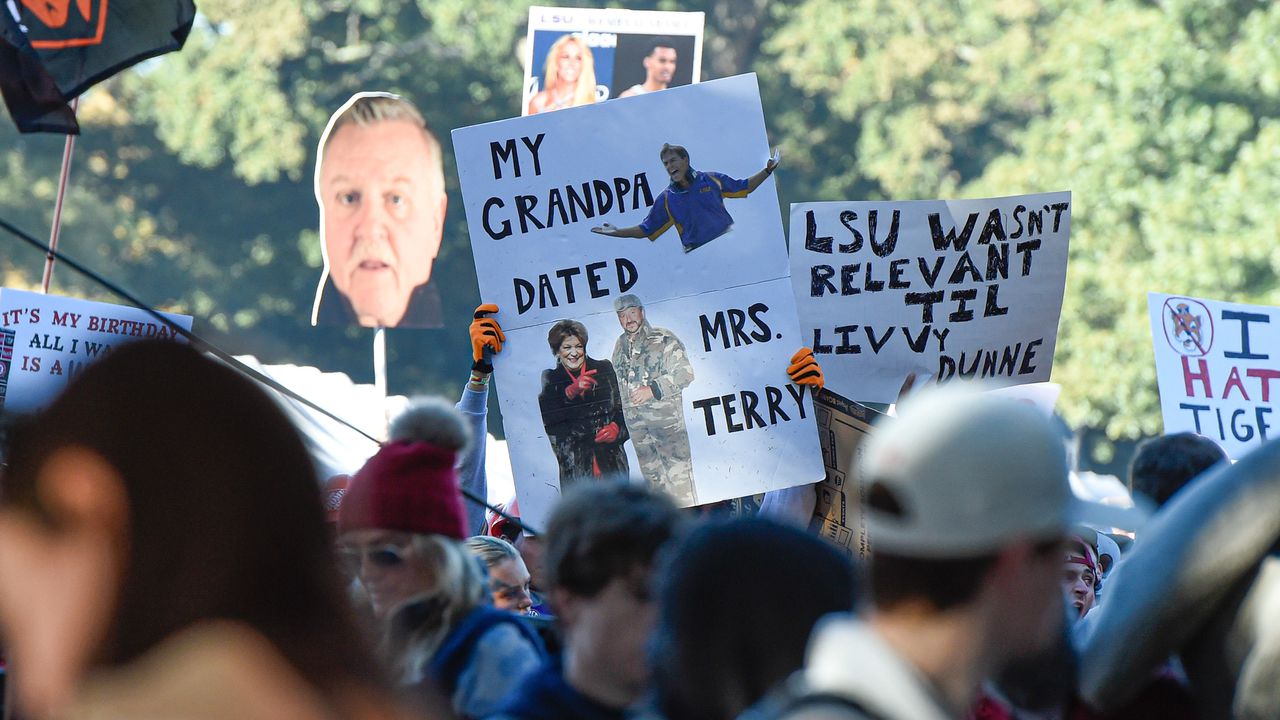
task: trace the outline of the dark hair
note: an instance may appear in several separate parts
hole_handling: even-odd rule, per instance
[[[578,596],[593,597],[614,579],[628,576],[637,569],[651,566],[663,546],[677,534],[682,521],[672,500],[659,492],[617,481],[576,487],[565,495],[552,514],[546,529],[544,563],[549,586],[562,588]]]
[[[664,143],[660,151],[660,161],[667,153],[675,153],[677,156],[687,160],[689,157],[687,150],[682,146],[668,143]]]
[[[650,57],[659,48],[668,48],[677,50],[675,42],[671,37],[665,36],[659,36],[649,41],[644,57]]]
[[[279,407],[248,378],[175,342],[141,341],[121,346],[82,372],[48,408],[20,428],[13,440],[0,508],[54,520],[37,495],[36,477],[56,451],[75,446],[95,452],[121,475],[128,506],[128,555],[112,625],[97,658],[108,665],[127,664],[172,634],[205,620],[224,619],[242,622],[268,639],[309,683],[332,699],[355,681],[383,687],[371,654],[357,630],[334,559],[316,476],[302,441]]]
[[[1226,454],[1218,444],[1207,438],[1187,432],[1148,439],[1139,445],[1129,468],[1129,484],[1131,491],[1142,493],[1160,506],[1166,503],[1170,497],[1198,475],[1226,458]]]
[[[548,332],[548,342],[553,354],[557,354],[561,345],[567,337],[575,337],[581,341],[584,351],[588,341],[588,332],[583,324],[574,320],[561,320],[553,325]]]
[[[671,720],[731,720],[765,696],[769,690],[802,667],[808,639],[817,620],[828,613],[853,611],[855,604],[854,566],[847,553],[804,531],[757,517],[709,523],[698,528],[676,544],[661,564],[659,617],[650,652],[656,696],[662,716]],[[724,595],[750,592],[750,602],[725,602]]]
[[[924,600],[936,611],[940,612],[965,605],[975,599],[988,573],[998,559],[996,554],[959,558],[932,558],[910,557],[876,551],[873,544],[869,566],[869,589],[873,604],[877,609],[890,610],[902,603],[914,600]],[[1065,545],[1062,536],[1037,541],[1032,550],[1035,555],[1059,554]]]

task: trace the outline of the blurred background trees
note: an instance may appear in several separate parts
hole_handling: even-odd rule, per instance
[[[1280,303],[1280,215],[1271,210],[1280,183],[1280,5],[1242,0],[1011,0],[999,3],[926,0],[687,0],[627,3],[631,8],[706,11],[704,80],[745,72],[758,72],[771,139],[787,153],[779,179],[782,207],[797,201],[984,196],[1071,189],[1074,201],[1070,265],[1053,378],[1065,386],[1059,407],[1073,425],[1098,428],[1114,439],[1157,433],[1160,426],[1145,293],[1160,290],[1263,305]],[[158,306],[196,315],[196,328],[227,350],[372,378],[370,330],[309,327],[309,311],[321,267],[311,175],[316,143],[328,115],[357,90],[387,90],[407,95],[423,109],[445,146],[450,212],[436,272],[453,325],[446,330],[389,332],[392,393],[457,392],[470,361],[465,326],[478,297],[448,130],[518,115],[528,0],[320,0],[202,0],[196,25],[183,52],[152,60],[86,93],[64,222],[62,248]],[[41,236],[49,230],[62,138],[22,135],[0,122],[4,172],[0,174],[0,215]],[[43,257],[11,240],[1,240],[0,267],[5,287],[38,286]],[[55,272],[53,292],[116,301],[63,268]]]

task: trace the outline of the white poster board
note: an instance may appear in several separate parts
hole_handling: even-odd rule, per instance
[[[482,298],[498,304],[508,343],[494,361],[500,401],[522,510],[537,524],[557,498],[562,474],[573,480],[622,465],[616,451],[601,458],[599,443],[622,450],[631,479],[667,489],[683,504],[702,504],[820,480],[823,473],[810,395],[789,382],[785,372],[790,355],[803,344],[797,323],[773,178],[767,177],[747,195],[730,191],[763,169],[770,154],[755,76],[747,75],[609,103],[454,130],[454,147]],[[649,237],[611,237],[590,231],[604,224],[633,229],[653,215],[683,217],[691,197],[726,212],[733,225],[717,235],[699,218],[662,222]],[[584,422],[582,413],[570,412],[572,376],[594,369],[597,422],[564,438],[565,413]],[[695,183],[680,197],[667,194],[673,185],[658,153],[667,142],[685,147]],[[562,319],[582,323],[587,364],[554,354],[548,337]],[[612,421],[630,436],[596,443],[593,434]],[[712,186],[711,171],[724,172],[725,194],[694,189]],[[644,325],[623,326],[636,315],[635,301],[641,302]],[[717,122],[688,122],[689,117],[718,118]]]
[[[22,413],[36,411],[53,399],[70,380],[89,363],[106,354],[115,345],[138,339],[175,339],[185,342],[174,330],[142,310],[131,307],[5,288],[0,288],[0,404],[6,411]],[[165,313],[166,317],[185,330],[191,330],[191,316]]]
[[[792,204],[790,252],[792,277],[803,335],[825,369],[828,386],[836,393],[866,402],[893,403],[908,372],[940,383],[959,378],[982,378],[995,387],[1047,381],[1050,375],[1065,284],[1071,204],[1070,192],[1058,192],[989,199],[961,200],[828,202]]]
[[[1280,394],[1280,357],[1280,308],[1241,304],[1149,292],[1148,301],[1159,393],[1165,433],[1194,432],[1218,442],[1232,459],[1238,459],[1276,434],[1273,412],[1276,402],[1272,392]]]
[[[703,12],[642,11],[608,8],[569,8],[536,6],[530,7],[521,115],[528,115],[641,94],[699,82],[701,72],[704,19]]]

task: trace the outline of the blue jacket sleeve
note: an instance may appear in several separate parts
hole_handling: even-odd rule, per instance
[[[464,386],[464,391],[456,407],[466,418],[472,432],[472,442],[466,454],[460,458],[456,468],[460,487],[483,499],[487,498],[487,479],[485,467],[487,434],[487,407],[488,389],[477,391]],[[481,533],[485,520],[485,507],[463,497],[463,503],[467,519],[468,530],[472,534]]]

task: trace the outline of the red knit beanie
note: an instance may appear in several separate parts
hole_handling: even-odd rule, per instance
[[[457,451],[466,444],[466,429],[451,406],[443,416],[439,405],[432,405],[421,415],[422,407],[411,410],[392,426],[392,441],[383,446],[353,477],[342,501],[338,514],[338,533],[363,529],[393,530],[419,534],[437,534],[461,540],[469,535],[455,468]],[[456,420],[461,429],[460,442],[454,442],[453,426],[441,429],[441,424],[452,425]]]

